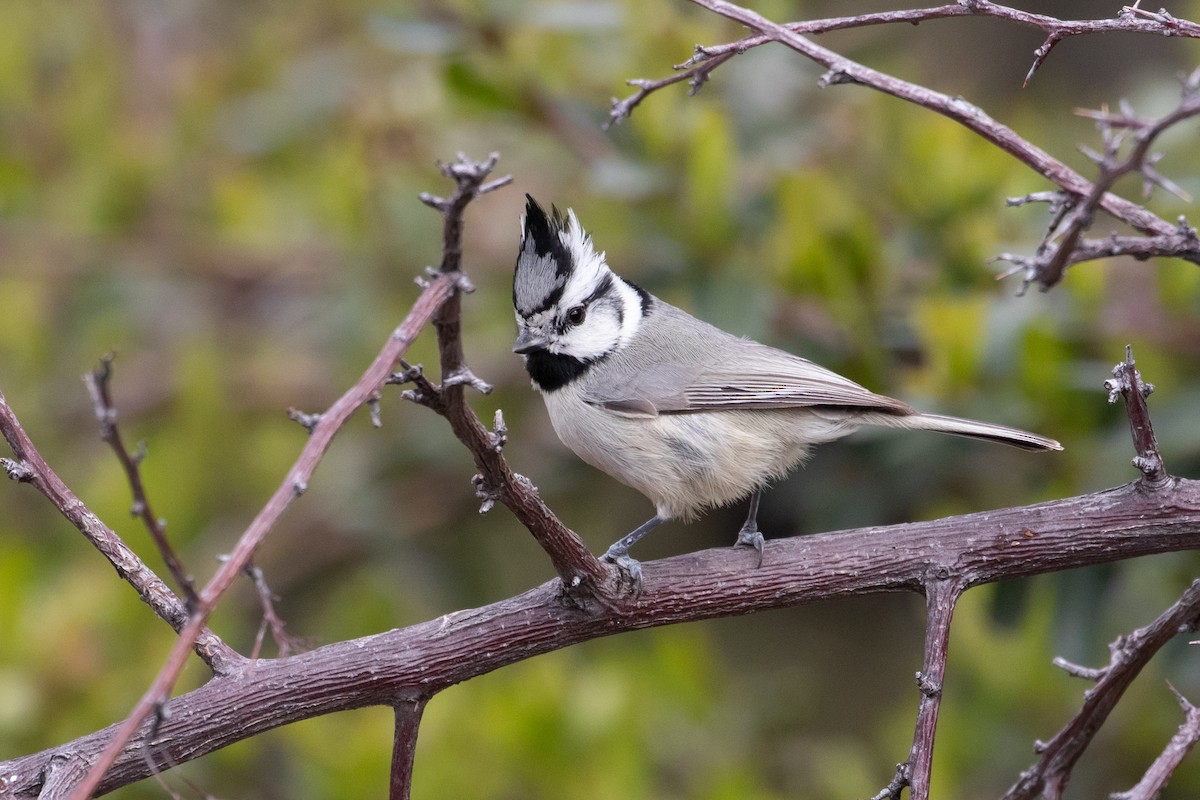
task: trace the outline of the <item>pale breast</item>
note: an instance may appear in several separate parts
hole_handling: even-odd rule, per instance
[[[791,412],[760,412],[746,411],[648,416],[618,414],[583,402],[566,390],[545,395],[546,405],[558,437],[583,460],[642,493],[654,502],[659,516],[691,518],[706,508],[735,502],[772,479],[787,473],[801,461],[808,449],[797,436],[801,416]]]

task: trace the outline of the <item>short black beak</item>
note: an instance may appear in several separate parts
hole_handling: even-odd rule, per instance
[[[521,330],[513,345],[512,349],[514,353],[522,355],[545,349],[548,343],[544,335],[533,329],[526,328]]]

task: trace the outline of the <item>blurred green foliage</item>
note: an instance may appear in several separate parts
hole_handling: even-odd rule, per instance
[[[115,392],[127,438],[148,442],[145,481],[187,564],[202,581],[283,476],[304,440],[283,409],[321,410],[355,380],[417,294],[411,279],[440,258],[439,220],[415,196],[449,191],[435,162],[498,150],[515,183],[469,210],[465,261],[478,290],[465,304],[466,349],[473,368],[498,389],[471,401],[486,420],[502,407],[512,432],[508,458],[597,550],[645,518],[649,506],[559,446],[509,344],[513,329],[508,291],[523,193],[576,209],[617,271],[722,326],[793,350],[924,408],[1024,426],[1062,439],[1067,451],[1044,458],[931,436],[869,433],[821,450],[806,470],[767,496],[761,519],[773,537],[915,519],[1065,496],[1131,481],[1126,423],[1100,387],[1128,341],[1158,392],[1151,401],[1167,464],[1178,475],[1200,473],[1200,270],[1185,264],[1116,262],[1078,266],[1054,292],[1016,297],[1014,280],[996,283],[990,255],[1034,249],[1047,219],[1042,207],[1005,208],[1003,198],[1048,188],[1043,180],[950,122],[851,85],[817,90],[819,70],[780,48],[755,50],[722,67],[695,98],[678,86],[649,97],[622,126],[599,128],[626,78],[664,76],[698,44],[732,40],[738,28],[680,2],[505,0],[414,3],[50,2],[5,3],[0,59],[0,388],[63,479],[157,569],[115,461],[99,441],[80,376],[109,351],[117,353]],[[450,690],[430,703],[418,748],[416,797],[849,798],[874,794],[909,748],[923,612],[916,597],[879,597],[623,636],[525,662]],[[553,574],[532,540],[502,509],[479,518],[468,456],[439,421],[388,392],[379,432],[362,415],[341,433],[305,496],[259,554],[291,632],[320,643],[394,627],[509,596]],[[1195,575],[1197,559],[1181,554],[970,591],[956,619],[936,767],[938,797],[995,797],[1075,708],[1084,686],[1050,668],[1053,654],[1091,665],[1106,659],[1105,642],[1155,616]],[[155,672],[172,638],[64,521],[27,486],[0,486],[0,759],[61,743],[123,717]],[[1170,109],[1175,71],[1196,63],[1195,43],[1111,37],[1062,45],[1026,90],[1018,89],[1039,36],[986,21],[965,20],[825,37],[852,57],[976,102],[1082,171],[1089,167],[1073,148],[1097,136],[1071,109],[1130,98],[1144,114]],[[183,766],[179,773],[212,795],[293,798],[380,796],[386,787],[392,714],[377,708],[303,722]],[[1198,658],[1182,642],[1153,663],[1071,784],[1077,798],[1130,786],[1179,721],[1164,680],[1200,698]],[[740,508],[651,536],[640,558],[729,543]],[[241,585],[219,610],[213,626],[236,647],[249,648],[259,621],[252,588]],[[1169,139],[1160,168],[1200,195],[1200,154],[1192,132]],[[1200,767],[1180,770],[1165,797],[1196,797]],[[1195,208],[1156,194],[1149,205],[1168,220]],[[803,6],[808,17],[847,11],[828,1]],[[1089,4],[1056,3],[1067,17],[1097,13]],[[115,796],[161,797],[148,781]],[[427,336],[412,360],[437,363]],[[1196,18],[1195,1],[1171,12]],[[794,7],[761,8],[783,20]]]

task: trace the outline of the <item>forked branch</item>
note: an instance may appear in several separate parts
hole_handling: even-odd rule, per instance
[[[1079,712],[1048,742],[1039,742],[1034,746],[1041,757],[1037,763],[1023,773],[1015,785],[1004,795],[1003,800],[1034,800],[1042,796],[1059,797],[1070,779],[1072,770],[1126,690],[1142,669],[1163,646],[1181,632],[1195,630],[1200,617],[1200,580],[1196,580],[1180,599],[1149,625],[1117,640],[1110,645],[1110,662],[1106,667],[1096,670],[1084,670],[1059,659],[1055,662],[1074,675],[1093,678],[1096,685],[1085,693],[1085,700]]]
[[[185,604],[121,538],[84,504],[49,465],[34,444],[0,391],[0,431],[15,456],[15,460],[5,459],[0,460],[10,478],[30,484],[45,496],[66,519],[108,560],[120,577],[132,586],[144,602],[176,631],[180,631],[188,624],[190,613]],[[230,673],[244,662],[244,658],[226,644],[207,627],[199,627],[187,644],[217,675]]]
[[[71,794],[72,800],[85,800],[94,794],[105,774],[138,732],[149,715],[165,703],[185,663],[186,653],[200,633],[221,596],[245,569],[257,550],[286,508],[303,493],[334,436],[357,409],[371,402],[422,329],[430,322],[442,305],[460,289],[455,275],[441,274],[428,281],[404,322],[396,329],[357,383],[346,392],[314,423],[308,440],[285,479],[241,536],[234,548],[199,595],[195,609],[180,631],[180,637],[157,677],[124,721],[115,730],[85,778]]]

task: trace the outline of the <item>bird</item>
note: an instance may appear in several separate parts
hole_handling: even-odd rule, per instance
[[[835,440],[868,426],[934,431],[996,442],[1031,451],[1062,450],[1060,443],[1044,436],[996,424],[917,411],[901,400],[875,393],[807,359],[725,331],[695,317],[614,273],[570,208],[565,216],[553,205],[549,214],[527,193],[512,293],[518,331],[512,350],[522,356],[533,387],[541,394],[557,437],[581,459],[644,495],[654,504],[655,515],[610,546],[602,557],[640,586],[641,566],[629,554],[630,548],[652,530],[668,520],[692,521],[706,510],[750,497],[748,514],[734,544],[755,549],[761,566],[764,539],[756,521],[763,488],[797,468],[815,445]]]

